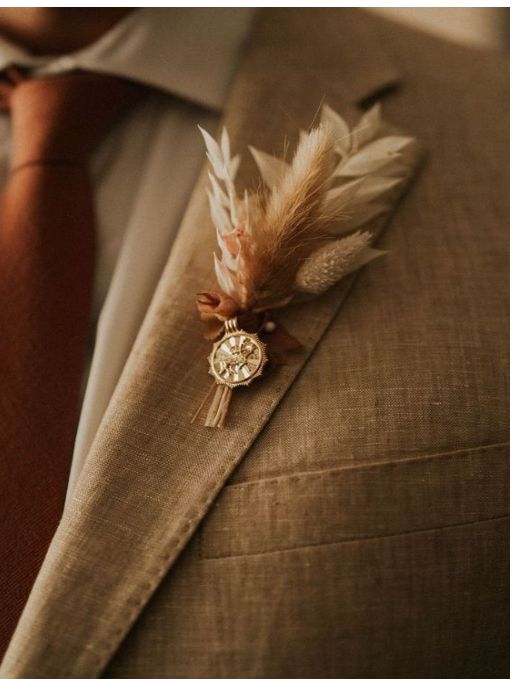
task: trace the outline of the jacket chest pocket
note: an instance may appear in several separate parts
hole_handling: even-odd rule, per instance
[[[384,463],[311,472],[231,485],[222,492],[201,528],[201,556],[208,559],[258,554],[304,547],[361,540],[473,523],[503,516],[508,513],[508,446],[504,444],[423,456]]]

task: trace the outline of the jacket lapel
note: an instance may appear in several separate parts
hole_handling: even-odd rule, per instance
[[[195,190],[167,266],[125,370],[88,457],[75,494],[58,529],[0,672],[4,677],[98,677],[167,571],[171,568],[236,465],[242,459],[303,366],[341,304],[351,284],[349,279],[315,302],[285,312],[282,321],[304,345],[304,351],[291,357],[290,364],[274,371],[251,389],[234,394],[228,425],[222,430],[205,429],[200,423],[190,424],[190,417],[211,383],[207,371],[207,348],[194,305],[195,293],[213,285],[212,266],[214,235],[207,209],[204,172]],[[308,127],[324,97],[344,115],[353,101],[362,100],[394,83],[395,73],[380,50],[367,17],[356,11],[265,10],[258,16],[241,69],[237,77],[224,120],[239,153],[248,142],[271,152],[281,150],[285,137],[295,138],[300,127]],[[243,180],[251,181],[251,164],[243,163]]]

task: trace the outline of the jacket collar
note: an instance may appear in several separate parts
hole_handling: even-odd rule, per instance
[[[195,293],[211,285],[214,238],[206,203],[206,175],[202,172],[158,289],[120,382],[90,452],[73,499],[54,538],[0,672],[5,677],[50,676],[99,676],[166,573],[174,578],[174,564],[239,461],[245,455],[316,346],[343,301],[353,281],[348,279],[316,301],[284,312],[282,320],[306,349],[252,388],[234,395],[228,427],[220,431],[189,424],[192,412],[210,384],[205,357],[207,350],[194,306]],[[243,151],[247,142],[270,151],[280,150],[285,138],[308,126],[324,97],[342,114],[355,101],[369,97],[394,82],[394,73],[372,32],[367,16],[355,11],[266,9],[259,14],[224,117],[237,150]],[[243,164],[244,181],[251,178],[251,164]]]
[[[130,79],[219,112],[223,109],[231,81],[238,63],[238,56],[255,10],[251,8],[139,8],[127,15],[96,41],[82,49],[59,56],[36,55],[0,37],[0,70],[12,64],[29,68],[39,75],[49,75],[78,69],[114,75]]]

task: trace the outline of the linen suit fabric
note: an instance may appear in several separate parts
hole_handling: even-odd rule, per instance
[[[350,104],[366,105],[381,97],[385,118],[418,138],[427,149],[427,161],[378,241],[390,254],[313,302],[282,312],[282,320],[305,349],[249,390],[235,394],[228,428],[214,432],[188,422],[208,383],[200,325],[191,300],[211,281],[212,230],[205,198],[205,174],[200,178],[147,317],[86,462],[74,496],[52,544],[0,674],[1,678],[92,677],[132,678],[197,677],[376,677],[445,678],[504,677],[507,671],[507,307],[506,292],[507,238],[506,75],[504,59],[450,45],[353,10],[261,10],[223,118],[239,151],[248,143],[273,153],[309,125],[323,97],[342,115],[354,115]],[[251,164],[243,164],[243,182],[252,178]]]

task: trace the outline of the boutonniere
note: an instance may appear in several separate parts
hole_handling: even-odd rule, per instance
[[[214,256],[214,270],[219,288],[197,294],[197,307],[206,328],[205,337],[214,342],[209,358],[209,372],[215,381],[194,417],[194,421],[211,395],[205,423],[207,427],[223,427],[234,388],[251,384],[262,375],[265,368],[280,363],[287,352],[301,347],[300,343],[282,328],[276,316],[282,307],[320,295],[342,278],[384,253],[371,246],[372,234],[363,228],[389,210],[399,187],[412,173],[416,158],[414,138],[398,134],[382,120],[378,106],[371,108],[352,129],[332,108],[324,106],[319,125],[308,132],[302,131],[291,162],[249,147],[263,180],[259,190],[237,192],[235,182],[241,157],[232,156],[228,131],[224,129],[219,143],[201,128],[210,165],[208,198],[219,250]]]

